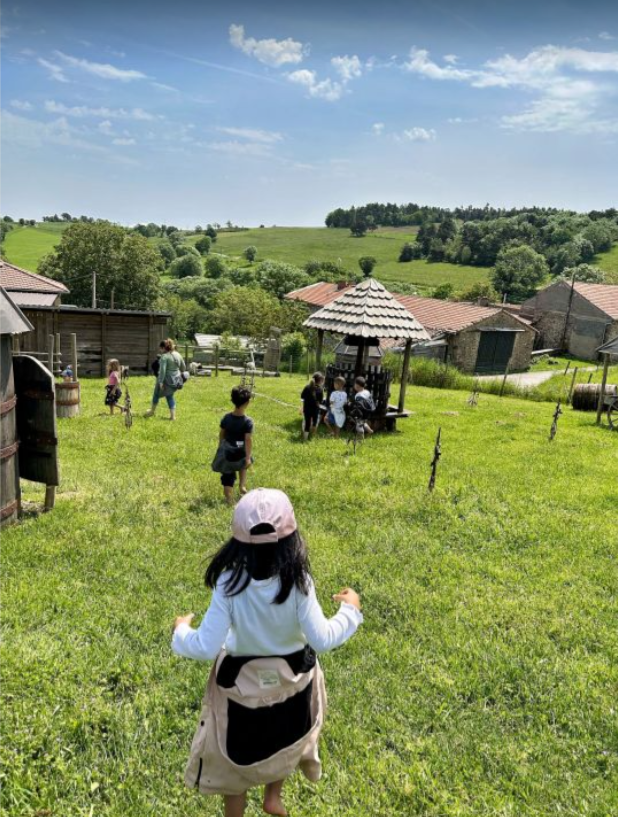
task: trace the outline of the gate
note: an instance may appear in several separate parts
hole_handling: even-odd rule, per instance
[[[499,331],[492,330],[488,331],[481,331],[476,363],[475,370],[476,373],[487,372],[504,372],[510,360],[514,344],[515,336],[515,331]]]

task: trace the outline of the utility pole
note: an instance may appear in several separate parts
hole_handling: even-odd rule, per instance
[[[92,309],[96,309],[97,302],[96,281],[96,270],[93,271],[92,294]]]
[[[111,293],[111,310],[114,310],[114,302],[115,290],[116,289],[112,288]]]

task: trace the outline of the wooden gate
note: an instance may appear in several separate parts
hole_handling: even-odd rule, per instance
[[[510,360],[514,344],[515,337],[515,333],[511,331],[491,331],[481,331],[476,363],[475,372],[504,372]]]
[[[57,447],[58,443],[55,398],[55,381],[49,370],[37,360],[27,355],[15,355],[13,358],[14,366],[15,390],[18,402],[17,421],[17,428],[19,440],[19,471],[21,477],[44,484],[50,488],[59,484],[59,475]]]

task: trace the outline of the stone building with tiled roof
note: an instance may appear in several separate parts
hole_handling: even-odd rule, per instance
[[[0,260],[0,286],[9,293],[13,302],[20,307],[60,306],[62,296],[69,293],[67,287],[60,282],[18,267],[4,260]]]

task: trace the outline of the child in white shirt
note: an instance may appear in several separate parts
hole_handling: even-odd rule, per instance
[[[348,401],[348,398],[345,389],[346,382],[343,377],[339,376],[334,379],[334,389],[331,393],[329,399],[329,410],[325,419],[326,424],[335,438],[339,437],[341,428],[345,425],[346,419],[345,407]]]
[[[325,701],[323,677],[315,655],[338,647],[353,635],[362,621],[359,596],[348,587],[332,597],[341,604],[338,613],[328,620],[321,610],[310,573],[306,548],[297,528],[292,505],[283,491],[257,488],[243,497],[236,507],[232,523],[232,537],[212,559],[205,576],[207,586],[214,588],[211,603],[197,631],[191,628],[192,614],[176,618],[172,644],[172,651],[187,658],[215,660],[184,780],[205,794],[224,794],[226,817],[243,817],[249,787],[265,784],[263,807],[267,814],[286,815],[281,796],[285,778],[298,766],[311,781],[322,774],[316,746],[324,715]]]

